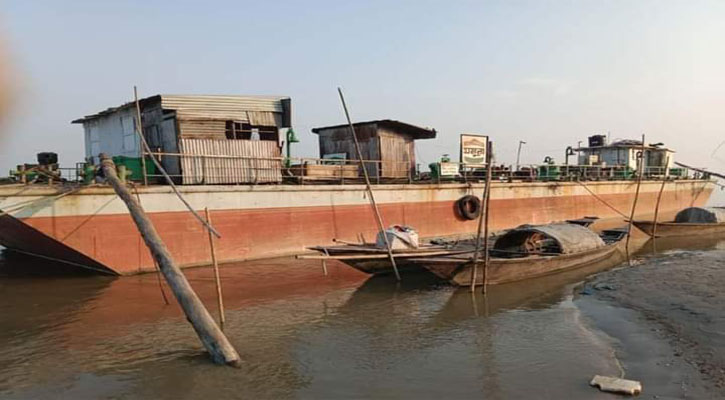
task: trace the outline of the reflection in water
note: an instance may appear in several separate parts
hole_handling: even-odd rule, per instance
[[[617,374],[608,343],[590,331],[571,302],[567,286],[622,260],[528,281],[490,287],[487,297],[444,285],[428,274],[405,275],[399,284],[389,278],[370,278],[340,264],[328,263],[329,276],[322,276],[319,264],[285,259],[226,266],[221,270],[227,309],[226,332],[245,362],[240,370],[211,365],[191,328],[176,305],[164,306],[154,274],[120,278],[0,279],[0,366],[0,397],[15,398],[43,397],[64,398],[292,398],[403,397],[492,398],[543,397],[608,398],[585,384],[592,374]],[[215,291],[212,270],[205,268],[186,271],[192,284],[215,316]]]

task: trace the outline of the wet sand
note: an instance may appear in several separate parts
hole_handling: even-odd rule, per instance
[[[643,381],[645,396],[684,398],[724,398],[725,392],[725,241],[714,239],[690,238],[677,238],[647,243],[636,259],[634,268],[624,267],[599,274],[577,290],[576,304],[597,328],[613,339],[618,358],[622,363],[626,378]]]

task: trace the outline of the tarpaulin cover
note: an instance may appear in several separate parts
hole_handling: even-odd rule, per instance
[[[675,223],[725,223],[725,208],[721,207],[690,207],[678,212],[675,218]]]
[[[512,246],[516,246],[525,240],[530,234],[539,233],[544,235],[556,241],[559,246],[562,254],[576,253],[594,249],[605,246],[604,241],[594,232],[588,228],[577,224],[567,223],[553,223],[545,225],[523,225],[509,231],[500,237],[494,245],[494,249],[499,250],[504,250]]]
[[[391,226],[384,232],[393,250],[403,249],[418,248],[419,246],[419,240],[417,231],[407,226],[394,225]],[[383,232],[379,232],[376,238],[376,247],[381,248],[386,248]]]

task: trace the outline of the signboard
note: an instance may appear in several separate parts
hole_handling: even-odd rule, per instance
[[[488,146],[488,136],[471,134],[460,134],[460,157],[461,163],[468,167],[485,167],[487,162],[488,154],[487,150]]]
[[[458,175],[459,171],[459,167],[457,163],[444,162],[440,162],[440,175],[443,176],[454,176]]]

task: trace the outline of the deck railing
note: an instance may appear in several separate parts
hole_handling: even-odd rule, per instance
[[[182,170],[169,176],[181,182],[191,182],[195,184],[212,184],[227,183],[252,184],[285,182],[303,184],[320,183],[357,184],[363,181],[360,161],[347,159],[324,159],[305,157],[258,157],[215,155],[194,155],[175,153],[154,152],[150,154],[168,165],[168,158],[178,159]],[[493,180],[514,182],[587,181],[634,180],[638,176],[636,171],[624,166],[542,165],[523,165],[516,171],[509,165],[492,165]],[[413,183],[478,182],[485,180],[486,169],[457,162],[446,162],[447,171],[454,170],[455,174],[443,175],[440,170],[420,172],[420,166],[406,161],[363,160],[373,184],[396,183]],[[690,179],[689,170],[679,168],[647,167],[644,172],[644,179]],[[148,174],[148,179],[162,178],[161,173]]]
[[[363,182],[360,161],[345,159],[324,159],[305,157],[259,157],[216,155],[193,155],[178,153],[153,152],[147,154],[167,165],[179,165],[168,175],[180,184],[267,184],[271,183],[322,184],[359,184]],[[541,165],[523,165],[516,171],[509,165],[492,165],[492,176],[495,181],[516,182],[550,182],[634,180],[637,176],[637,171],[623,166]],[[363,160],[373,184],[404,183],[472,183],[485,181],[486,169],[457,162],[446,162],[442,172],[440,166],[431,171],[420,172],[420,165],[414,165],[407,161]],[[692,173],[687,168],[670,168],[649,166],[644,170],[644,178],[650,180],[700,179],[709,177],[698,172]],[[63,179],[52,179],[51,184],[60,181],[81,182],[87,172],[81,163],[74,168],[59,168],[54,171]],[[149,183],[164,183],[163,175],[158,171],[145,174]],[[24,183],[33,183],[32,179],[26,179]],[[21,174],[16,180],[23,183]],[[152,165],[150,158],[145,164]]]

